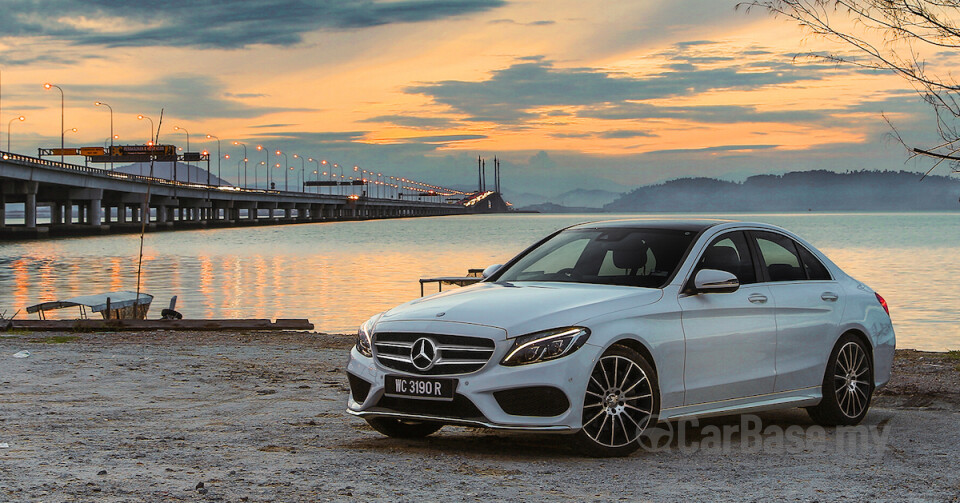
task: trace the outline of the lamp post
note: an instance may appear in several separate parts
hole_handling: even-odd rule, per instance
[[[218,146],[218,188],[220,185],[222,180],[221,169],[221,157],[222,159],[221,150],[221,143],[219,138],[215,135],[207,134],[206,137],[208,139],[216,139]]]
[[[113,141],[111,140],[115,140],[119,138],[119,135],[115,135],[111,138],[106,138],[104,141],[104,146],[105,152],[109,143]]]
[[[254,172],[255,174],[255,188],[259,189],[258,176],[258,172],[256,166]],[[262,165],[264,166],[267,171],[268,172],[269,172],[269,168],[267,167],[267,163],[263,161],[260,161],[257,165],[257,166]]]
[[[148,119],[150,126],[150,135],[148,136],[148,140],[147,145],[151,145],[154,141],[154,124],[151,117],[146,116],[141,114],[137,116],[138,120]]]
[[[321,170],[320,166],[320,162],[316,159],[315,159],[311,157],[307,160],[316,164],[317,168],[314,172],[315,176],[315,181],[319,181],[319,173]],[[316,188],[316,193],[320,194],[319,186],[319,184]]]
[[[176,126],[172,129],[175,131],[182,131],[186,134],[187,146],[186,152],[190,152],[190,138],[189,133],[185,128],[178,126]]]
[[[61,98],[61,130],[65,129],[64,128],[64,96],[62,88],[56,85],[50,83],[46,83],[42,86],[49,91],[52,88],[56,88],[60,92]],[[64,162],[63,147],[64,149],[64,132],[61,135],[61,163]]]
[[[299,159],[301,162],[301,192],[305,192],[305,161],[303,157],[296,153],[292,155],[295,159]]]
[[[110,111],[110,141],[110,155],[112,159],[113,153],[113,139],[115,138],[113,126],[113,110],[111,106],[104,102],[98,101],[94,102],[95,106],[106,106]],[[111,171],[113,168],[113,163],[111,160]]]
[[[248,160],[246,144],[235,140],[232,144],[244,147],[243,148],[244,153],[243,162],[244,168],[243,183],[243,187],[246,188],[248,187],[247,178],[247,164]],[[238,185],[240,184],[240,180],[239,165],[238,166]]]
[[[10,152],[11,146],[10,148],[11,142],[11,135],[12,123],[19,120],[21,122],[26,121],[25,116],[21,115],[11,119],[8,123],[7,140],[7,151]]]
[[[269,159],[269,149],[268,149],[262,145],[257,145],[257,150],[263,151],[265,155],[265,160],[263,163],[266,169],[267,179],[267,188],[270,189],[271,177],[271,171],[269,168],[270,164]]]
[[[63,130],[62,134],[65,135],[66,132],[78,132],[78,128],[74,128],[68,128],[64,130]]]
[[[284,182],[285,180],[284,190],[288,192],[288,175],[287,173],[289,165],[287,154],[279,150],[275,152],[278,157],[282,155],[285,159],[284,168]],[[279,167],[279,163],[277,166]]]

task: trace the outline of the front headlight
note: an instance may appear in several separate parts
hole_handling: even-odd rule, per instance
[[[358,335],[356,345],[356,349],[363,355],[367,357],[372,357],[372,346],[371,331],[372,331],[370,322],[368,321],[361,325],[358,331]]]
[[[568,327],[545,331],[519,337],[515,341],[513,346],[500,363],[506,366],[514,366],[530,364],[556,359],[571,354],[582,346],[590,336],[590,329],[583,327]]]

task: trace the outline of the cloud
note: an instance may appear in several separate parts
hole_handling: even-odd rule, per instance
[[[608,139],[624,139],[644,137],[658,137],[658,135],[647,131],[635,130],[609,130],[611,131],[593,132],[576,132],[566,133],[562,132],[554,133],[548,135],[554,138],[567,139],[591,139],[595,138]]]
[[[448,143],[461,141],[483,139],[488,137],[485,135],[469,134],[460,134],[456,135],[441,135],[435,136],[413,137],[399,139],[406,142],[413,143],[426,143],[430,144],[435,143]]]
[[[268,95],[260,93],[228,93],[230,92],[224,94],[226,97],[242,99],[249,98],[258,98],[267,97]]]
[[[669,154],[671,155],[680,154],[703,153],[734,152],[743,152],[750,151],[775,149],[780,145],[766,145],[760,144],[758,145],[727,145],[689,149],[671,149],[646,152],[645,155]]]
[[[361,120],[358,122],[373,123],[387,123],[414,129],[444,129],[456,126],[456,121],[441,117],[422,117],[406,115],[381,115]]]
[[[666,68],[657,73],[641,76],[630,76],[593,68],[558,68],[550,61],[540,57],[526,58],[506,68],[494,71],[489,79],[477,82],[449,80],[407,87],[407,93],[428,95],[433,100],[467,116],[465,120],[514,124],[539,118],[536,108],[561,106],[591,107],[614,106],[640,101],[688,96],[715,90],[750,90],[802,81],[820,80],[829,71],[836,71],[832,65],[776,66],[772,68],[746,68],[744,62],[703,68],[703,60],[709,59],[711,63],[737,61],[736,57],[722,57],[702,58],[691,55],[685,65]]]
[[[70,99],[93,102],[100,101],[122,103],[127,109],[153,116],[158,119],[160,110],[164,109],[165,115],[183,119],[238,118],[250,118],[278,112],[303,111],[312,111],[304,108],[262,107],[247,105],[238,101],[226,99],[222,91],[225,87],[218,79],[206,76],[189,74],[177,74],[163,77],[147,83],[128,85],[86,85],[76,84],[70,86]]]
[[[365,0],[245,0],[222,2],[196,2],[192,0],[169,0],[158,2],[139,0],[116,1],[104,0],[4,0],[0,28],[5,36],[24,37],[49,37],[77,45],[91,45],[112,47],[183,46],[207,48],[240,48],[255,44],[288,46],[302,42],[304,33],[325,29],[357,29],[397,23],[413,23],[453,17],[491,10],[506,5],[506,0],[403,0],[384,2]]]
[[[577,113],[579,117],[612,120],[679,119],[702,123],[743,123],[812,122],[828,119],[835,110],[801,110],[779,111],[758,111],[756,107],[732,105],[688,106],[660,106],[643,103],[628,102],[612,105],[586,108]]]
[[[599,134],[599,138],[610,139],[622,139],[642,137],[657,137],[657,135],[646,131],[634,130],[611,130]]]
[[[529,22],[519,22],[512,19],[496,19],[488,22],[488,24],[507,24],[523,26],[547,26],[556,24],[556,21],[550,20],[540,20]]]
[[[270,124],[252,125],[246,127],[253,128],[272,128],[287,127],[294,126],[297,124],[287,123],[278,123],[274,124]]]
[[[259,133],[252,136],[262,141],[277,140],[304,143],[330,144],[343,143],[352,143],[365,137],[369,133],[365,131],[329,132],[296,132],[282,131],[284,132],[266,133]]]

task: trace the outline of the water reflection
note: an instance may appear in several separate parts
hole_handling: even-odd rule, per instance
[[[186,318],[308,318],[323,332],[349,332],[370,315],[419,296],[419,277],[465,274],[467,269],[503,262],[549,232],[573,223],[626,216],[606,215],[492,215],[191,231],[146,235],[141,289],[157,297],[151,312],[155,318],[173,295],[179,296],[177,308]],[[944,213],[886,214],[846,214],[777,214],[723,215],[719,217],[770,222],[795,231],[825,252],[851,275],[871,285],[889,301],[902,347],[941,349],[960,347],[960,315],[951,302],[960,296],[960,264],[952,257],[960,245],[960,215]],[[127,235],[0,244],[0,311],[11,313],[37,302],[90,293],[136,288],[138,237]],[[76,314],[71,311],[60,315],[69,318]]]

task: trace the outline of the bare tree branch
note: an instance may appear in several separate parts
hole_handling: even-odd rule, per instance
[[[920,155],[937,160],[928,173],[945,162],[951,162],[953,172],[958,172],[960,148],[953,148],[960,140],[960,84],[950,74],[940,75],[929,71],[922,54],[960,51],[960,0],[749,0],[736,5],[748,12],[755,8],[763,9],[773,16],[793,20],[812,35],[836,41],[854,50],[852,55],[806,53],[807,57],[865,68],[891,71],[903,77],[934,111],[938,133],[943,142],[932,148],[910,147],[888,118],[883,116],[893,132],[894,138],[906,148],[911,158]]]

